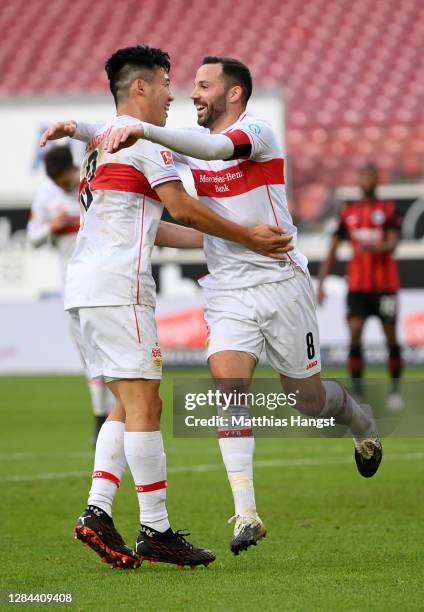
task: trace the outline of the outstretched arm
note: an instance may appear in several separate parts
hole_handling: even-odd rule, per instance
[[[141,121],[140,124],[121,128],[113,128],[105,141],[105,147],[109,154],[133,145],[138,139],[142,138],[161,145],[184,155],[206,160],[230,159],[234,154],[235,148],[231,139],[224,134],[216,134],[212,135],[192,130],[165,128],[146,123]]]
[[[40,146],[44,147],[49,140],[54,140],[66,137],[74,138],[83,142],[88,142],[96,133],[103,124],[97,123],[77,122],[74,120],[68,120],[70,121],[57,122],[46,130],[43,133],[40,139]]]

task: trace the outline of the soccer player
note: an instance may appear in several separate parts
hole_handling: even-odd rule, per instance
[[[170,68],[169,55],[158,49],[139,46],[117,50],[106,62],[106,69],[117,110],[117,117],[97,130],[89,142],[83,163],[80,190],[83,219],[75,250],[68,267],[65,296],[65,307],[81,335],[82,350],[93,377],[102,377],[113,391],[118,404],[101,429],[97,443],[92,485],[87,508],[80,517],[75,529],[77,537],[90,546],[107,562],[119,567],[136,567],[142,559],[187,565],[207,564],[216,558],[210,551],[195,547],[171,529],[166,508],[166,461],[160,427],[161,402],[159,394],[161,371],[161,355],[154,318],[155,288],[151,272],[151,254],[164,204],[176,220],[201,231],[255,250],[279,260],[289,248],[291,236],[284,236],[281,229],[267,225],[245,227],[223,218],[186,194],[168,149],[146,142],[140,142],[116,155],[110,155],[103,146],[112,127],[138,124],[143,119],[157,125],[164,125],[172,98],[168,73]],[[130,466],[139,501],[141,528],[136,544],[136,554],[125,544],[113,525],[111,504],[126,463]],[[41,143],[64,134],[56,126],[43,135]]]
[[[212,375],[221,387],[230,379],[240,379],[243,391],[252,377],[263,347],[271,365],[279,374],[286,393],[300,391],[298,409],[308,415],[331,417],[350,427],[355,443],[355,458],[359,472],[365,477],[372,476],[377,470],[382,458],[382,449],[374,421],[338,383],[320,380],[319,340],[314,298],[305,257],[295,248],[280,262],[270,260],[221,238],[204,236],[204,247],[209,273],[200,283],[204,289],[206,317],[210,332],[207,356]],[[197,109],[199,126],[197,130],[170,129],[143,123],[110,131],[105,146],[111,153],[142,138],[161,143],[175,151],[174,158],[190,165],[199,197],[206,205],[226,217],[247,226],[257,222],[275,223],[293,237],[292,244],[296,246],[296,231],[287,207],[284,182],[284,157],[271,126],[265,120],[246,114],[246,106],[252,91],[252,80],[248,68],[236,59],[207,56],[197,72],[192,98]],[[266,530],[256,510],[253,482],[254,437],[251,428],[219,430],[219,443],[234,497],[236,521],[230,548],[236,554],[254,544],[265,535]],[[74,124],[66,129],[76,137],[86,140],[96,127],[85,123]],[[248,407],[232,407],[241,412]]]
[[[26,231],[29,241],[35,248],[47,243],[54,244],[59,253],[63,279],[68,261],[73,251],[80,223],[80,209],[78,201],[79,170],[74,163],[72,152],[68,146],[56,146],[47,152],[44,158],[45,168],[49,181],[38,190],[31,207],[31,217]],[[88,376],[87,380],[90,393],[94,419],[93,445],[95,445],[100,429],[115,404],[114,396],[107,388],[103,381],[91,379]]]
[[[391,378],[391,391],[387,403],[389,410],[395,411],[403,409],[403,400],[399,392],[399,384],[402,368],[401,353],[396,333],[397,303],[397,293],[399,289],[399,277],[397,267],[393,254],[400,238],[400,222],[394,203],[378,199],[376,192],[378,184],[378,170],[374,164],[367,164],[359,171],[359,183],[362,196],[360,200],[346,203],[340,214],[339,225],[333,236],[328,253],[322,264],[319,274],[318,301],[321,305],[325,297],[323,285],[326,278],[333,268],[340,243],[345,239],[351,242],[353,253],[348,269],[347,319],[350,333],[349,369],[355,393],[360,397],[364,395],[362,381],[364,362],[361,343],[364,324],[369,317],[374,316],[380,318],[388,348],[388,367]]]

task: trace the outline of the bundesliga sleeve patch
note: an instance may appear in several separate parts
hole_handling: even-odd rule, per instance
[[[172,166],[173,164],[173,160],[171,151],[167,150],[160,150],[160,154],[165,165],[166,166]]]

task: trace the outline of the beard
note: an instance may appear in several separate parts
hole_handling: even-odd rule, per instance
[[[211,129],[215,123],[223,113],[227,110],[226,101],[224,98],[213,103],[206,104],[206,110],[202,118],[198,118],[198,125]]]

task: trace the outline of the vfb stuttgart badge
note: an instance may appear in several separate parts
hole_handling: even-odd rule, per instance
[[[151,353],[153,362],[158,369],[162,366],[162,356],[160,347],[156,343],[156,347],[152,348]]]

